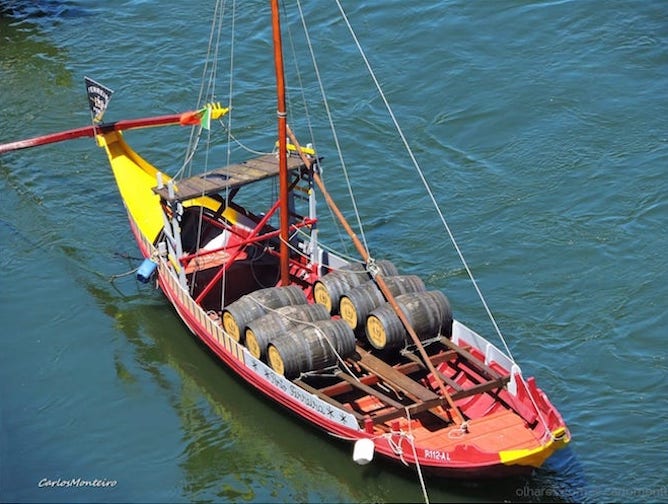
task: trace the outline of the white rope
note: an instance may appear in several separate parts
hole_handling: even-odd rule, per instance
[[[426,504],[430,502],[420,464],[418,459],[414,441],[414,437],[412,433],[410,413],[406,407],[406,412],[409,423],[409,432],[408,434],[403,431],[386,433],[380,435],[368,437],[372,440],[385,439],[388,445],[405,466],[409,467],[411,465],[404,459],[404,452],[401,444],[403,439],[407,439],[411,446],[422,492]],[[329,432],[332,437],[347,441],[356,441],[361,438],[341,435]],[[398,442],[394,442],[393,436],[399,436]]]
[[[412,432],[412,423],[409,410],[406,406],[405,410],[408,422],[409,433],[408,434],[403,431],[386,433],[380,436],[371,439],[375,439],[379,437],[385,439],[392,450],[400,459],[404,465],[409,466],[409,465],[404,458],[403,448],[400,446],[403,439],[407,439],[411,447],[420,485],[423,495],[426,504],[429,504],[429,499],[424,479],[418,458],[414,440],[414,436]],[[399,441],[395,442],[393,438],[394,435],[399,435]]]
[[[398,434],[400,438],[398,443],[395,443],[392,438],[393,434],[391,433],[385,435],[389,446],[391,447],[395,455],[399,456],[400,460],[406,467],[410,465],[405,461],[403,454],[403,450],[401,447],[401,441],[406,435],[401,430]]]
[[[415,446],[414,437],[412,430],[412,422],[409,409],[406,407],[405,409],[408,422],[409,434],[408,438],[412,449],[416,467],[420,484],[423,494],[425,501],[425,503],[429,504],[429,498],[427,492],[426,487],[422,473]]]
[[[407,434],[402,431],[399,432],[400,439],[397,443],[392,438],[392,434],[385,434],[381,436],[371,438],[385,437],[389,445],[398,456],[404,465],[409,466],[404,458],[404,454],[401,445],[401,439],[407,439],[411,447],[421,489],[426,503],[429,504],[429,499],[414,440],[414,435],[412,429],[412,422],[409,409],[405,406],[406,417],[407,417],[409,433]],[[334,346],[327,335],[316,323],[301,320],[282,314],[283,317],[298,324],[314,327],[318,335],[328,343],[341,364],[349,374],[359,381],[359,378],[351,371]],[[278,312],[278,310],[267,307],[256,299],[252,299],[267,311]],[[334,436],[343,439],[355,440],[357,438],[348,438],[343,436],[332,434]],[[302,376],[310,374],[308,373],[302,373]]]
[[[237,138],[229,131],[228,133],[230,138],[238,145],[243,149],[248,152],[259,156],[264,155],[272,154],[272,152],[268,152],[260,151],[253,149],[249,147],[240,140]]]
[[[301,4],[299,0],[297,2],[304,30],[304,34],[308,45],[314,71],[316,76],[327,117],[328,119],[334,142],[348,190],[350,196],[361,237],[364,247],[368,255],[369,251],[364,231],[349,177],[345,162],[343,158],[342,150],[333,120],[333,117],[329,105],[315,56],[309,33],[311,32],[306,25],[305,17],[301,9]]]
[[[325,243],[319,242],[318,245],[321,248],[337,256],[350,262],[359,262],[359,256],[353,256],[337,250],[330,246]],[[300,229],[299,232],[303,234],[306,238],[309,236]],[[327,266],[330,269],[335,270],[337,269],[330,266]],[[366,273],[364,270],[362,273]]]
[[[221,7],[225,2],[220,0],[216,4],[212,17],[211,26],[206,56],[203,69],[201,83],[197,103],[199,108],[206,99],[203,97],[209,97],[209,101],[215,102],[215,86],[217,71],[218,52],[220,45],[224,8]],[[181,167],[175,176],[175,178],[179,177],[186,173],[188,167],[192,168],[191,162],[199,144],[203,128],[191,128],[190,137],[184,160]]]

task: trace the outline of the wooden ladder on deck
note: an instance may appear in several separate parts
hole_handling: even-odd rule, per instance
[[[408,375],[427,368],[417,355],[410,353],[405,354],[411,362],[391,366],[358,345],[355,349],[359,358],[349,358],[349,364],[368,372],[358,378],[340,370],[336,375],[341,381],[318,390],[301,380],[296,381],[300,386],[336,407],[349,411],[351,410],[334,398],[338,396],[356,389],[378,399],[384,406],[370,414],[364,415],[357,411],[352,412],[361,423],[368,419],[377,425],[406,415],[406,410],[412,416],[426,411],[449,424],[453,420],[447,409],[447,400]],[[460,358],[484,380],[472,387],[464,388],[450,378],[439,372],[439,377],[455,391],[451,397],[455,400],[501,388],[508,382],[510,376],[503,376],[474,356],[466,349],[444,338],[440,342],[447,348],[429,357],[435,367],[454,358]],[[375,387],[380,382],[413,402],[401,402]]]

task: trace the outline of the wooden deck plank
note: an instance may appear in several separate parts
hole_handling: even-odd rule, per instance
[[[466,361],[485,373],[490,377],[497,380],[503,378],[502,376],[482,361],[474,356],[467,350],[454,343],[446,338],[442,338],[440,343],[455,351],[466,360]]]
[[[173,197],[169,197],[169,191],[167,186],[160,188],[154,187],[153,191],[166,201],[183,201],[206,195],[215,194],[227,189],[232,189],[267,178],[277,176],[279,172],[278,157],[274,154],[269,154],[242,162],[213,170],[185,179],[176,182],[176,186]],[[306,168],[301,159],[294,157],[288,157],[288,171]]]
[[[388,406],[400,409],[403,411],[404,405],[394,399],[366,384],[345,373],[342,372],[337,375],[352,386],[361,390],[367,394],[375,396]]]
[[[331,397],[335,397],[342,394],[347,393],[352,391],[352,386],[346,382],[343,381],[321,388],[321,392]],[[396,366],[395,369],[401,373],[406,374],[411,374],[418,371],[423,368],[419,363],[412,361]],[[448,350],[429,356],[435,366],[450,359],[457,355],[456,351]],[[360,381],[366,385],[372,385],[378,382],[379,378],[373,374],[369,374],[359,378]]]
[[[435,413],[438,406],[441,406],[442,402],[442,398],[438,398],[431,401],[425,402],[418,402],[400,409],[396,409],[393,411],[387,411],[372,415],[372,417],[374,424],[380,424],[396,418],[406,417],[406,407],[411,416],[415,416],[425,411],[435,414],[441,418],[440,414]]]
[[[490,391],[497,388],[503,388],[510,378],[509,376],[498,379],[480,383],[471,387],[458,391],[452,394],[452,399],[457,400],[474,395]]]
[[[509,380],[511,376],[502,376],[495,372],[498,378],[495,377],[490,380],[486,380],[466,388],[464,388],[459,384],[436,369],[437,373],[441,379],[455,390],[451,395],[452,399],[456,401],[474,395],[487,392],[495,389],[504,387]],[[405,355],[421,367],[426,370],[426,367],[420,358],[414,354],[407,354]],[[464,362],[475,367],[480,368],[474,364],[484,364],[471,355],[471,359],[464,359]],[[461,350],[470,355],[466,348]],[[484,380],[485,378],[481,373],[480,378]],[[449,350],[458,354],[455,350]],[[471,360],[475,360],[472,364]]]
[[[438,370],[435,364],[434,368],[437,374],[440,379],[447,384],[452,387],[455,391],[459,391],[463,390],[461,386],[456,382]],[[406,353],[405,356],[413,361],[418,366],[423,369],[427,369],[421,358],[413,353]]]
[[[358,345],[357,352],[361,357],[356,363],[368,371],[378,375],[384,381],[394,386],[415,400],[423,402],[431,401],[440,398],[437,394],[423,386],[417,382],[360,347]]]

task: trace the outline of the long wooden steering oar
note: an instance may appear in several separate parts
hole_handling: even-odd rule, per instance
[[[455,413],[455,423],[458,425],[466,424],[463,415],[446,389],[444,384],[406,315],[396,301],[385,281],[381,274],[377,273],[374,278],[379,288],[401,321],[417,348],[425,364],[429,370],[446,400],[451,408]],[[356,249],[364,261],[368,264],[370,256],[328,192],[318,173],[313,173],[314,180],[323,194],[328,205],[342,225],[351,239]],[[289,136],[301,158],[309,168],[312,164],[310,159],[305,156],[294,134],[288,126],[286,126],[288,136]]]
[[[98,134],[108,132],[178,124],[184,126],[201,124],[206,127],[202,122],[212,119],[217,119],[226,113],[228,109],[222,107],[218,104],[209,104],[201,109],[182,113],[118,121],[86,126],[8,143],[0,145],[0,154],[22,149],[84,137],[93,137]]]

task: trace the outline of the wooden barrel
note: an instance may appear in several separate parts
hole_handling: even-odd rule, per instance
[[[353,264],[335,271],[333,271],[317,280],[314,285],[314,298],[316,302],[324,305],[332,315],[338,313],[340,297],[351,289],[369,280],[370,276],[366,271],[364,265],[357,263]],[[395,265],[389,261],[385,260],[378,260],[376,264],[383,275],[398,275],[398,271]]]
[[[245,345],[253,356],[259,359],[265,359],[268,343],[285,333],[300,327],[301,323],[311,323],[320,320],[328,320],[330,316],[326,308],[320,304],[305,304],[301,305],[292,305],[279,308],[247,323],[245,331]]]
[[[397,303],[400,307],[420,340],[431,338],[440,334],[450,339],[452,332],[452,314],[449,302],[446,296],[440,291],[428,291],[400,295],[395,298]],[[366,322],[366,333],[369,343],[377,349],[395,348],[413,341],[390,304],[386,303],[371,312]]]
[[[289,333],[272,341],[268,346],[267,357],[269,365],[278,373],[283,375],[287,378],[294,378],[305,372],[319,370],[336,364],[338,360],[337,353],[342,359],[354,354],[356,342],[355,336],[349,325],[341,319],[316,321],[315,322],[297,331]]]
[[[300,287],[296,286],[287,286],[283,287],[275,287],[258,290],[243,296],[223,309],[223,327],[227,333],[239,342],[244,335],[247,324],[251,321],[258,318],[267,313],[267,309],[274,309],[290,305],[306,304],[307,300],[306,295]]]
[[[340,301],[340,313],[342,318],[354,329],[365,327],[366,318],[372,310],[382,305],[386,300],[374,280],[371,280],[363,284],[357,286],[341,296]],[[414,292],[422,292],[426,290],[424,283],[420,277],[415,275],[384,276],[385,283],[393,296]]]

